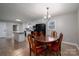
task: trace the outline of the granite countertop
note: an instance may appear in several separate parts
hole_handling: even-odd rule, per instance
[[[15,34],[24,34],[24,32],[20,31],[14,31]]]

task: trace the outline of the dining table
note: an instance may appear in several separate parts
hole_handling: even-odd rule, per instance
[[[58,39],[58,35],[57,37],[47,36],[38,36],[40,37],[36,37],[35,40],[36,40],[43,43],[48,43],[46,44],[56,41]]]
[[[46,49],[46,51],[50,51],[49,50],[48,45],[54,42],[58,39],[58,37],[46,36],[40,36],[42,37],[37,37],[34,39],[38,42],[42,43]],[[47,56],[47,52],[45,53]]]

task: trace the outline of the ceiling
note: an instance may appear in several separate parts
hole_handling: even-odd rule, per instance
[[[0,3],[0,21],[16,21],[16,19],[20,19],[23,21],[21,22],[35,21],[41,19],[43,19],[46,14],[46,7],[49,7],[49,15],[50,13],[52,17],[55,16],[67,13],[71,12],[76,11],[79,7],[78,8],[79,4],[77,3],[56,3],[58,4],[54,3],[50,4],[52,3]]]

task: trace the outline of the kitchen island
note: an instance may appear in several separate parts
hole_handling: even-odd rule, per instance
[[[25,40],[25,36],[24,32],[16,31],[14,33],[14,39],[19,42],[23,42]]]

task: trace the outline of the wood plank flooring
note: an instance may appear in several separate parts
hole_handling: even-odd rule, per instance
[[[16,41],[15,41],[14,45],[14,49],[13,47],[11,39],[1,38],[0,39],[0,56],[29,56],[29,47],[28,40],[24,41],[25,42],[20,42],[20,43]],[[76,48],[76,47],[65,44],[62,44],[62,48],[61,55],[64,56],[79,56],[79,53],[77,49]],[[32,54],[33,56],[35,55],[33,54]],[[53,56],[53,55],[52,54],[52,56]]]

